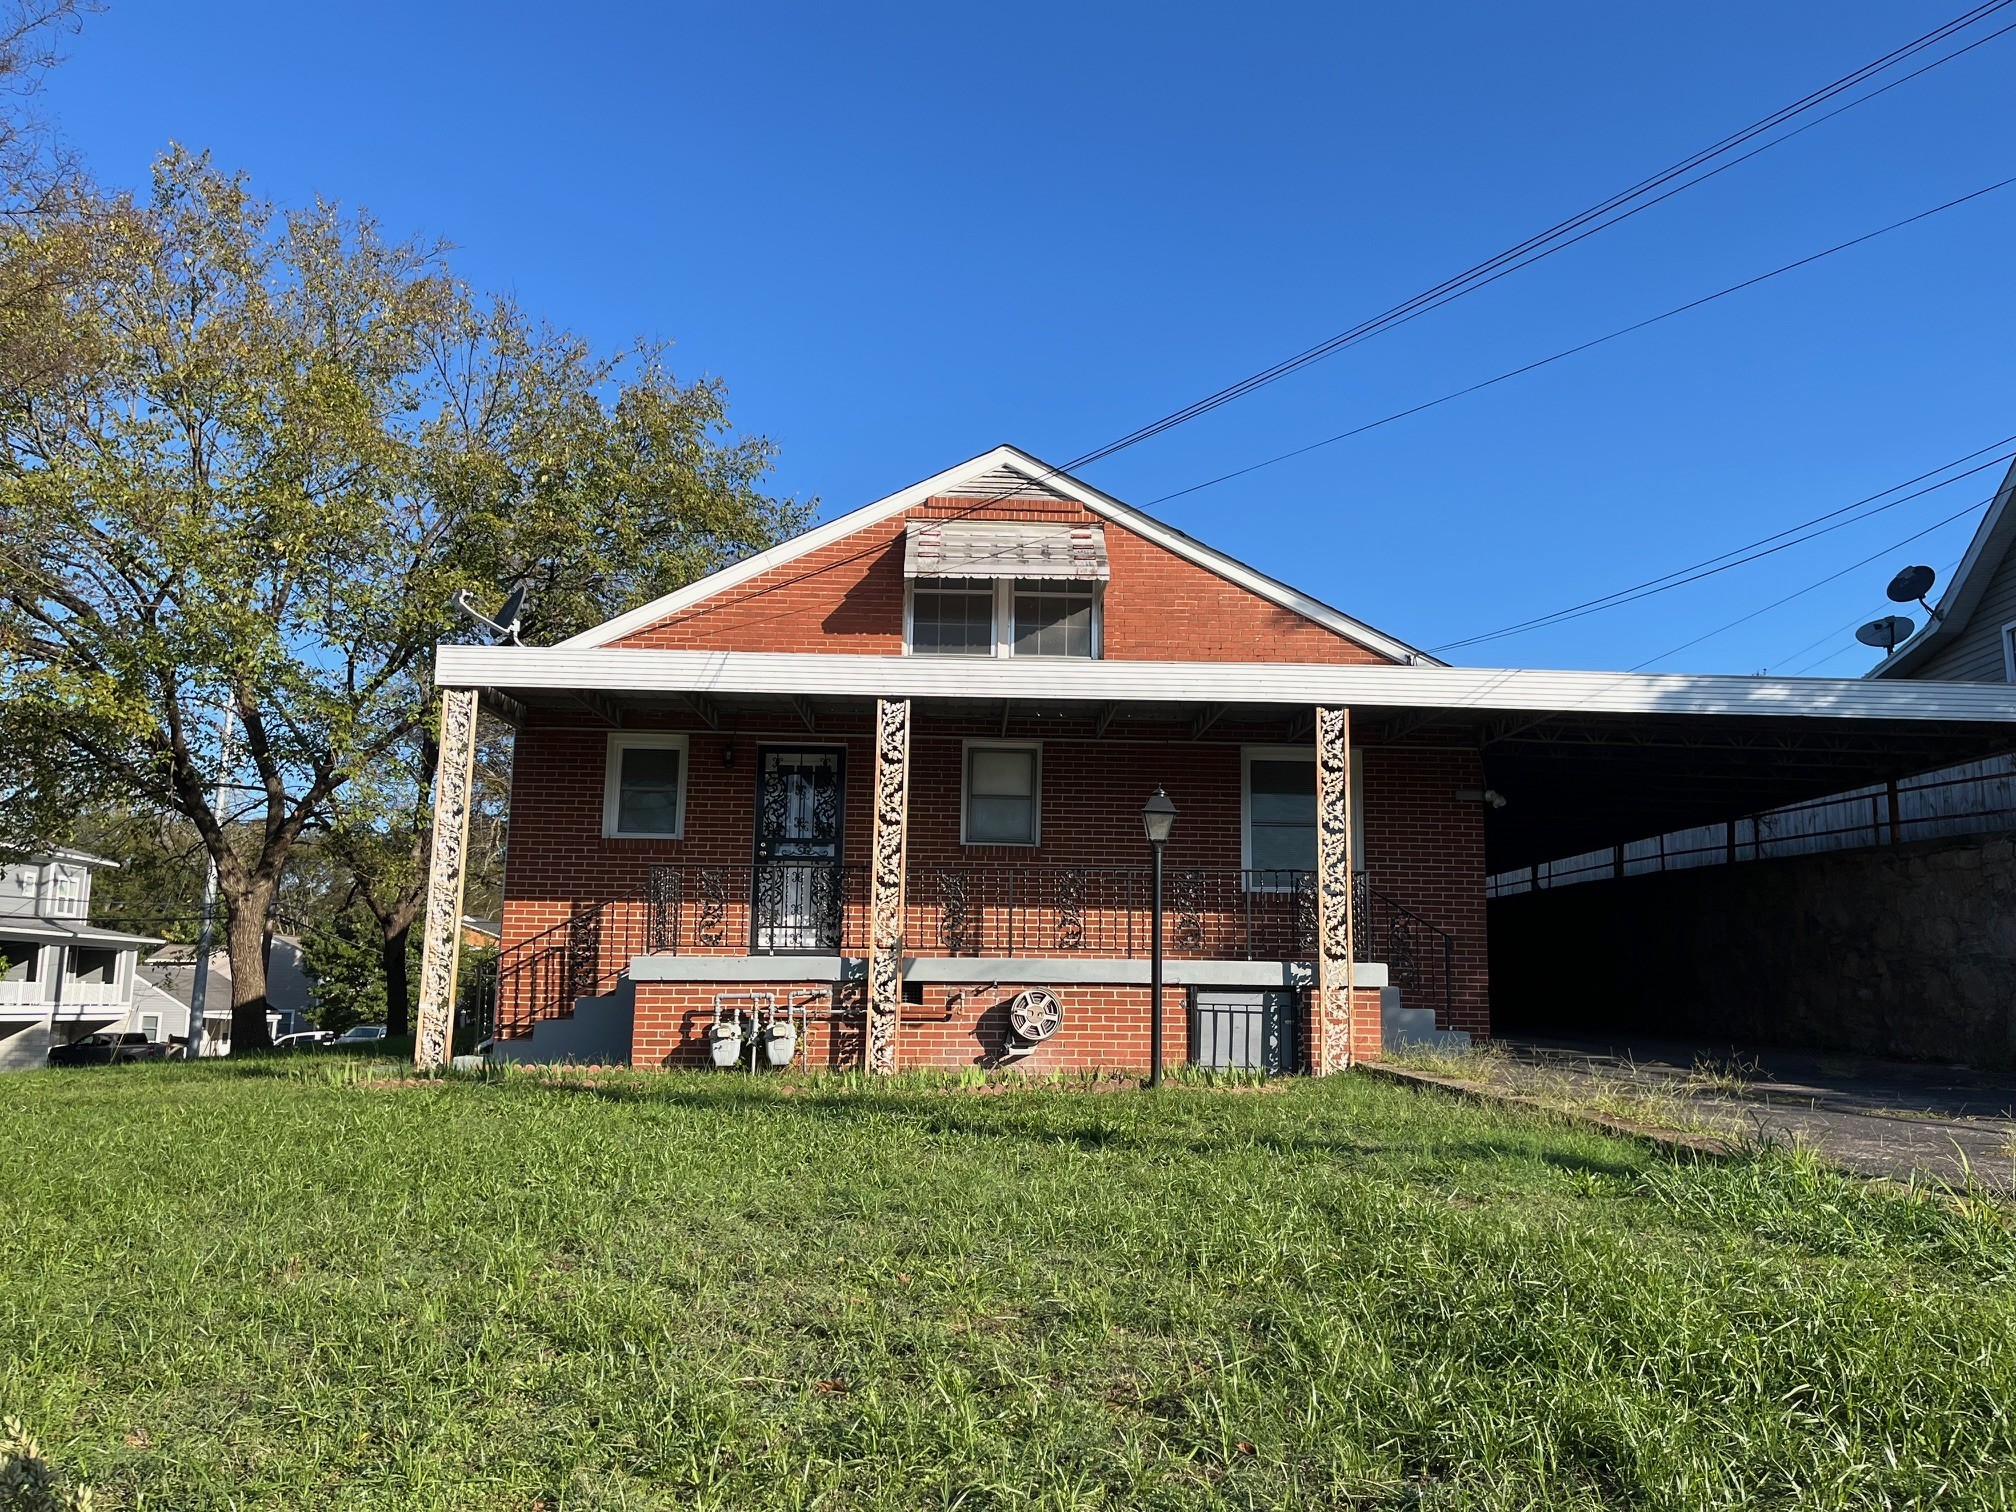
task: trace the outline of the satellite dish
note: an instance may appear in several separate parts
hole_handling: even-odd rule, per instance
[[[512,591],[494,617],[495,623],[501,627],[506,637],[514,644],[518,643],[523,607],[527,597],[527,588],[523,584]]]
[[[1863,644],[1890,652],[1911,635],[1916,627],[1914,621],[1904,616],[1889,616],[1863,625],[1856,632],[1856,639]]]
[[[1891,581],[1887,590],[1887,598],[1898,603],[1921,602],[1932,587],[1937,576],[1933,568],[1923,565],[1914,565],[1901,570]]]
[[[451,601],[454,608],[494,634],[496,643],[508,642],[514,645],[520,644],[519,633],[523,607],[528,591],[521,585],[512,591],[494,617],[484,615],[469,602],[467,590],[458,590]]]

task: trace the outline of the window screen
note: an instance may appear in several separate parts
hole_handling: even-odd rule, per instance
[[[1061,581],[1017,580],[1014,589],[1014,653],[1019,656],[1092,657],[1095,651],[1096,590],[1092,585]]]
[[[994,628],[994,586],[991,579],[918,579],[913,590],[911,650],[917,654],[991,656]]]
[[[673,835],[678,834],[680,787],[683,751],[674,747],[632,746],[622,747],[616,827],[619,833]]]
[[[159,1014],[142,1014],[140,1021],[140,1032],[150,1041],[156,1041],[160,1038],[161,1018]]]
[[[1037,840],[1038,750],[1033,747],[972,746],[967,751],[965,838],[967,844],[1035,844]]]
[[[1314,870],[1316,865],[1316,823],[1315,762],[1307,760],[1253,758],[1248,765],[1249,859],[1254,870]]]

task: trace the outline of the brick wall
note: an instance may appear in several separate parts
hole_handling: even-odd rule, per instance
[[[757,751],[762,744],[836,743],[846,753],[843,846],[849,860],[866,860],[872,751],[865,718],[813,735],[780,721],[750,722],[735,732],[690,731],[686,840],[611,840],[600,837],[607,727],[540,716],[517,736],[503,926],[506,950],[563,924],[575,905],[640,894],[652,862],[746,865],[752,857]],[[1086,720],[1010,722],[1011,736],[1042,739],[1041,843],[1035,847],[975,847],[958,843],[962,739],[969,734],[998,735],[999,726],[922,717],[914,731],[909,853],[913,867],[951,864],[1138,867],[1147,864],[1138,808],[1157,782],[1163,784],[1181,810],[1167,856],[1170,867],[1240,867],[1240,744],[1236,733],[1219,740],[1191,741],[1174,733],[1094,739]],[[1481,769],[1475,751],[1375,747],[1363,751],[1365,866],[1374,886],[1457,937],[1453,1026],[1482,1036],[1489,1030],[1482,809],[1455,799],[1457,789],[1482,787]],[[642,904],[611,913],[603,944],[603,975],[613,975],[642,943]],[[1254,731],[1254,744],[1278,743],[1278,732]],[[722,948],[740,952],[747,940],[738,936]],[[734,765],[721,759],[732,740]]]
[[[638,1067],[709,1065],[708,1032],[713,1021],[715,994],[768,993],[776,1003],[803,1003],[809,1007],[804,1063],[817,1068],[847,1069],[859,1064],[859,985],[827,986],[782,981],[760,984],[638,983],[633,1061]],[[1032,1074],[1099,1069],[1142,1071],[1150,1061],[1149,990],[1134,985],[1072,985],[1059,989],[1066,1017],[1058,1034],[1012,1064]],[[1019,989],[922,984],[923,1003],[906,1004],[899,1033],[899,1066],[949,1069],[1000,1064],[1008,1041],[1008,1006]],[[1168,988],[1164,992],[1165,1065],[1181,1065],[1189,1057],[1187,999],[1184,989]],[[1362,990],[1354,994],[1354,1053],[1365,1060],[1379,1055],[1378,993]]]
[[[910,517],[1041,519],[1104,523],[1112,576],[1105,591],[1103,656],[1108,660],[1255,661],[1376,664],[1387,659],[1067,501],[1017,500],[978,505],[970,499],[938,499],[823,546],[614,643],[634,648],[826,653],[899,654],[902,650],[904,523]]]
[[[1481,803],[1456,801],[1455,792],[1484,788],[1480,755],[1473,749],[1369,748],[1363,753],[1365,854],[1362,864],[1372,886],[1454,935],[1453,1014],[1444,1012],[1442,1002],[1408,998],[1406,1006],[1435,1008],[1438,1028],[1463,1030],[1482,1040],[1490,1033],[1489,965],[1484,886],[1484,811]]]

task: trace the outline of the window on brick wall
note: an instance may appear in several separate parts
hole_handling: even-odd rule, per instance
[[[684,734],[629,732],[609,736],[606,776],[603,831],[605,837],[675,839],[682,837],[688,741]]]
[[[996,599],[995,581],[988,579],[946,579],[919,580],[912,592],[910,649],[921,655],[992,656],[995,648]]]
[[[962,791],[962,844],[1036,845],[1040,837],[1040,746],[1035,744],[972,740],[965,743]]]
[[[909,589],[906,647],[911,654],[987,657],[1026,656],[1098,658],[1101,644],[1101,589],[1096,583],[1059,579],[924,578],[914,579]]]
[[[1257,890],[1287,890],[1295,886],[1295,874],[1316,869],[1316,767],[1313,746],[1251,746],[1242,748],[1241,839],[1242,865],[1248,873],[1247,886]],[[1357,749],[1351,753],[1352,848],[1354,868],[1364,869],[1362,764]]]
[[[1017,580],[1013,588],[1013,655],[1092,658],[1096,653],[1098,594],[1094,584],[1069,581]]]

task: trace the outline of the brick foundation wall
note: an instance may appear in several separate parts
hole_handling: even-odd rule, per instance
[[[708,1040],[717,992],[746,1005],[748,993],[768,993],[777,1004],[804,1003],[811,1008],[804,1046],[804,1064],[821,1069],[858,1068],[860,1048],[860,986],[778,982],[755,984],[638,982],[632,1064],[641,1067],[710,1065]],[[1062,1029],[1030,1055],[1004,1063],[1034,1073],[1086,1070],[1140,1071],[1150,1063],[1149,990],[1135,985],[1072,984],[1057,989],[1066,1013]],[[921,984],[922,1002],[905,1004],[898,1042],[898,1065],[903,1068],[956,1068],[999,1065],[1009,1041],[1008,1008],[1019,988]],[[1190,1055],[1186,990],[1172,987],[1164,991],[1165,1065],[1183,1065]],[[1380,1051],[1378,991],[1355,991],[1353,1051],[1359,1059],[1377,1059]],[[1303,1061],[1309,1063],[1308,1008],[1305,994]]]

